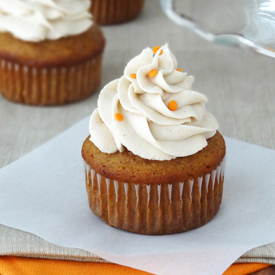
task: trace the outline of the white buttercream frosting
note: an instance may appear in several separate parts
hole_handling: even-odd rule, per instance
[[[122,77],[107,84],[100,93],[98,101],[98,107],[93,113],[90,120],[89,130],[91,135],[90,140],[104,153],[112,153],[122,151],[126,148],[134,154],[146,159],[157,160],[169,160],[178,157],[183,157],[194,154],[203,149],[207,144],[207,139],[215,135],[218,125],[214,116],[205,110],[206,98],[203,94],[190,90],[195,78],[177,70],[177,61],[166,45],[159,49],[155,55],[150,47],[143,50],[141,54],[134,58],[127,64]],[[168,104],[174,100],[177,104],[177,109],[172,111]],[[149,73],[154,70],[158,72],[156,76],[150,78]],[[124,117],[121,121],[115,118],[118,113]],[[132,78],[134,73],[137,78]]]
[[[36,42],[48,39],[52,40],[67,36],[79,34],[87,30],[92,24],[91,15],[88,11],[90,4],[90,0],[0,0],[0,32],[10,32],[16,37],[22,40]]]

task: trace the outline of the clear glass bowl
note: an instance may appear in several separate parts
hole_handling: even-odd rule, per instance
[[[214,43],[231,46],[247,47],[259,53],[275,58],[275,0],[160,0],[161,7],[167,16],[176,23],[191,30],[206,39]]]

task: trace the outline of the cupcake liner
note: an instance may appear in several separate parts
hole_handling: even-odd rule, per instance
[[[58,105],[83,99],[87,97],[95,90],[99,87],[101,76],[101,68],[102,54],[95,58],[74,66],[51,68],[44,68],[28,66],[5,60],[0,58],[0,93],[6,98],[12,101],[35,105]]]
[[[100,24],[113,24],[120,23],[131,20],[138,15],[141,11],[143,7],[145,0],[138,0],[134,1],[124,0],[92,0],[92,2],[90,10],[93,15],[93,19]]]
[[[225,160],[223,160],[218,167],[209,174],[183,182],[168,184],[142,184],[126,183],[106,178],[97,173],[84,161],[86,178],[86,187],[91,210],[104,221],[108,224],[125,230],[142,234],[171,234],[185,231],[202,226],[212,219],[218,211],[221,203],[222,198],[224,175]]]

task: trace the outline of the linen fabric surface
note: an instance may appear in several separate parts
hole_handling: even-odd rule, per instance
[[[274,74],[275,64],[274,60],[241,49],[222,47],[208,43],[190,32],[177,26],[163,15],[157,0],[148,0],[141,16],[128,24],[102,28],[108,41],[103,64],[103,73],[102,86],[121,75],[128,60],[139,53],[146,46],[162,45],[167,42],[177,57],[178,62],[183,70],[196,77],[196,81],[193,88],[207,95],[209,100],[208,109],[217,117],[223,134],[227,136],[270,148],[275,150],[275,125]],[[62,107],[46,108],[23,106],[9,102],[0,97],[0,127],[2,135],[0,135],[0,167],[7,165],[42,144],[89,114],[96,106],[98,92],[86,101]],[[74,259],[89,261],[103,261],[94,255],[83,250],[59,247],[49,243],[34,235],[1,225],[0,255],[7,255],[38,256],[42,258]],[[243,255],[237,262],[261,262],[275,264],[275,245],[271,244],[251,250]],[[192,1],[187,1],[187,4],[192,5]]]

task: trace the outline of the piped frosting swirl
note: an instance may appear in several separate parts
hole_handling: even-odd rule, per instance
[[[10,32],[16,37],[22,40],[36,42],[48,39],[52,40],[71,35],[79,34],[87,30],[92,24],[91,15],[88,11],[90,4],[90,0],[0,0],[0,32]]]
[[[122,151],[126,148],[133,153],[145,159],[158,160],[169,160],[178,157],[183,157],[194,154],[204,148],[207,144],[207,139],[214,135],[218,127],[218,123],[213,115],[205,111],[206,97],[200,93],[190,90],[195,78],[177,69],[177,61],[166,44],[154,54],[152,49],[146,48],[141,54],[134,58],[127,64],[122,77],[107,84],[100,93],[98,101],[98,107],[93,113],[90,119],[89,131],[91,136],[90,140],[104,153],[112,153]]]

